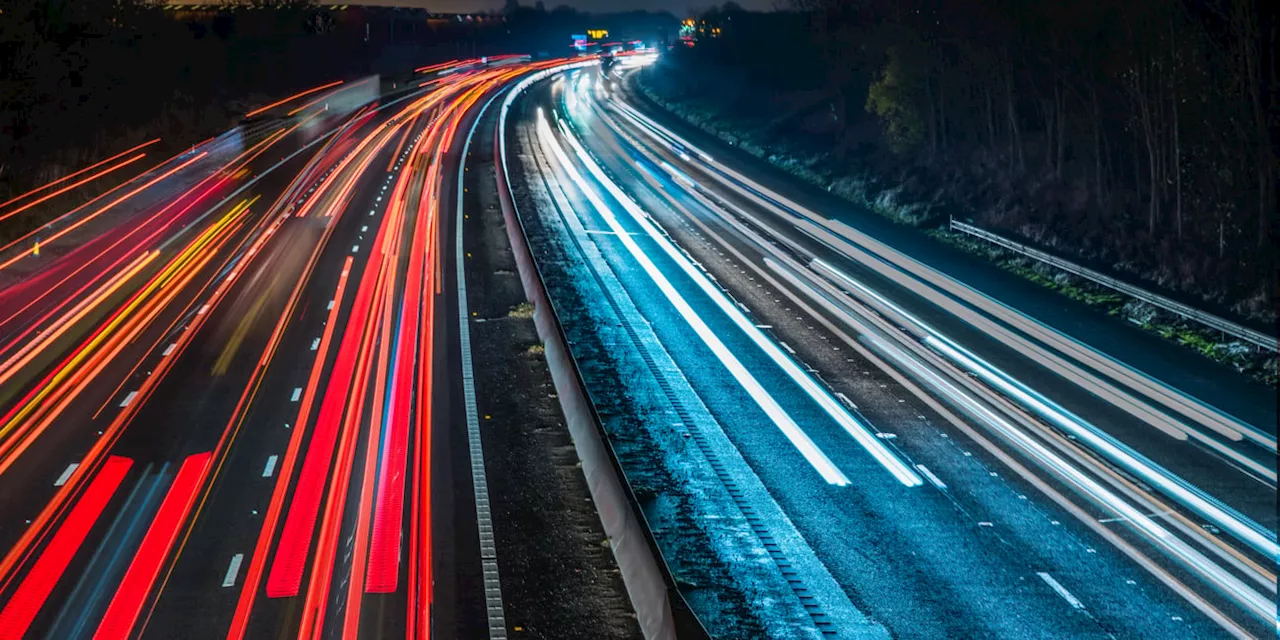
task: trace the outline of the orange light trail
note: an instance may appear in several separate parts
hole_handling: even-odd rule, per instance
[[[162,564],[172,548],[192,507],[211,458],[211,453],[190,455],[182,464],[117,589],[94,635],[94,640],[111,640],[128,637],[142,611],[147,598],[162,568]]]
[[[47,525],[67,508],[69,499],[78,492],[81,482],[99,467],[102,457],[118,439],[122,430],[152,391],[160,382],[175,359],[167,358],[161,362],[154,374],[146,378],[138,390],[138,401],[130,404],[120,412],[99,437],[68,480],[44,509],[30,524],[23,535],[0,562],[1,592],[13,578],[13,568],[28,557],[39,540],[48,535]],[[97,333],[98,337],[110,326],[114,326],[127,311],[135,307],[160,284],[170,283],[161,289],[162,297],[152,301],[140,311],[145,314],[166,305],[208,260],[208,256],[193,262],[185,258],[190,251],[199,249],[210,232],[206,232],[189,244],[186,250],[170,262],[170,267],[153,277],[151,284],[138,292]],[[121,335],[112,342],[109,351],[100,352],[86,364],[98,371],[135,337],[128,329],[138,326],[138,320],[126,324]],[[184,332],[177,338],[183,346],[194,335],[207,316],[197,316],[192,325],[192,331]],[[181,267],[185,264],[193,268],[191,272],[172,282],[172,269]],[[81,345],[71,357],[80,360],[90,343]],[[225,223],[233,217],[229,214],[219,223]]]
[[[300,92],[291,96],[251,111],[243,117],[250,118],[269,110],[310,94],[332,87],[342,84],[345,81],[339,80],[333,82]]]
[[[133,153],[137,151],[160,141],[160,138],[156,138],[140,144],[130,149],[123,151],[105,159],[41,186],[14,197],[0,204],[1,209],[15,202],[40,192],[62,182],[69,180],[81,174],[89,171],[97,167],[115,160],[119,158]]]
[[[185,162],[154,178],[143,185],[118,198],[97,211],[45,239],[46,243],[52,242],[110,209],[140,192],[167,178],[206,156],[208,152],[203,152],[191,158]],[[0,269],[7,268],[28,254],[22,253],[0,264]]]
[[[228,640],[242,640],[246,633],[249,619],[265,567],[267,552],[273,540],[286,493],[296,466],[296,462],[322,372],[326,354],[334,333],[354,258],[347,256],[332,299],[334,303],[329,311],[321,341],[309,377],[306,389],[273,493],[250,564],[228,635]]]
[[[61,194],[93,181],[100,177],[104,176],[146,157],[146,153],[141,153],[118,164],[114,165],[81,180],[47,194],[11,211],[0,215],[0,221],[7,219],[42,203]]]
[[[88,260],[60,282],[49,288],[20,309],[16,310],[7,318],[0,322],[3,325],[57,289],[63,283],[94,264],[99,258],[127,240],[159,218],[171,207],[199,188],[203,181],[177,198],[168,206],[158,211],[136,226],[126,234]],[[29,333],[38,329],[44,321],[70,300],[79,295],[80,291],[92,284],[92,280],[70,296],[64,296],[64,300],[30,325],[25,331],[14,338],[13,342],[23,341]],[[203,193],[193,198],[186,208],[176,214],[175,219],[179,218],[224,182],[225,178],[212,185]],[[145,247],[169,226],[164,226],[156,229],[144,239],[136,242],[136,246]],[[0,365],[0,384],[10,375],[8,364]],[[109,273],[115,265],[129,257],[127,253],[103,270]]]
[[[457,59],[436,64],[425,66],[415,69],[415,73],[429,73],[441,69],[461,64]]]
[[[127,458],[112,456],[73,509],[21,584],[0,613],[0,636],[7,638],[20,638],[25,635],[34,619],[126,475],[133,463]]]

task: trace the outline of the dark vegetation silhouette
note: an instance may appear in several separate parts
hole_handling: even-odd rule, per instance
[[[647,80],[659,95],[740,119],[768,149],[821,159],[809,168],[829,179],[852,176],[870,191],[894,189],[897,201],[927,202],[929,213],[916,221],[933,227],[953,213],[1110,270],[1135,274],[1185,297],[1226,306],[1255,319],[1274,319],[1277,246],[1277,21],[1274,5],[1256,0],[1087,0],[1067,3],[1006,0],[793,0],[787,13],[747,13],[731,3],[703,13],[707,28],[721,26],[721,36],[678,51]]]
[[[172,11],[142,0],[83,2],[72,0],[8,0],[0,13],[0,194],[50,179],[156,135],[180,147],[227,128],[252,106],[296,89],[358,74],[399,72],[421,57],[451,55],[456,47],[441,44],[467,41],[471,33],[423,28],[412,34],[394,22],[394,15],[355,11],[336,14],[293,0],[247,2],[218,10]],[[373,27],[366,42],[365,22]],[[401,47],[392,38],[398,35],[405,44]]]
[[[676,24],[668,14],[623,14],[596,18],[569,8],[514,7],[511,12],[468,16],[434,15],[425,10],[350,6],[337,10],[305,0],[248,0],[211,8],[173,10],[145,0],[5,0],[0,6],[0,200],[56,178],[143,141],[159,136],[165,142],[148,150],[152,162],[235,125],[247,111],[296,91],[338,79],[351,79],[377,73],[386,83],[407,78],[415,67],[450,59],[509,53],[570,54],[570,36],[597,22],[643,28],[646,20]],[[0,238],[24,231],[42,222],[39,210],[6,222]]]

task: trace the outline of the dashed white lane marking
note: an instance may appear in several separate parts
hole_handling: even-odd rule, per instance
[[[66,484],[69,480],[71,476],[80,465],[80,463],[71,463],[57,479],[54,484],[55,487],[60,487]]]
[[[127,394],[123,401],[119,405],[119,407],[123,408],[128,406],[139,393],[136,391],[132,391]]]
[[[946,489],[947,485],[943,482],[930,470],[922,464],[915,464],[916,468],[932,483],[938,488],[942,490]]]
[[[326,310],[331,310],[334,304],[334,300],[330,300],[326,306]]]
[[[1152,518],[1161,518],[1173,514],[1173,511],[1169,510],[1164,510],[1162,511],[1158,511],[1147,514],[1147,517]],[[1128,518],[1120,517],[1115,517],[1111,518],[1103,518],[1098,520],[1099,523],[1109,523],[1129,520]]]
[[[788,344],[780,341],[779,344],[790,353],[794,356],[796,354],[795,350]]]
[[[1054,578],[1048,572],[1037,572],[1037,575],[1045,582],[1060,596],[1070,604],[1073,608],[1080,609],[1084,608],[1083,603],[1079,600]]]
[[[273,454],[268,457],[261,477],[268,478],[273,475],[278,458],[278,455]]]
[[[232,557],[222,583],[222,587],[226,588],[234,586],[244,556],[241,552]]]
[[[291,402],[297,402],[300,397],[303,389],[299,387],[294,389],[291,398]]]
[[[320,338],[315,338],[311,344],[311,348],[312,352],[317,350],[320,343]]]
[[[210,305],[206,303],[198,310],[197,315],[201,315],[205,314],[208,310]]]
[[[359,245],[353,245],[351,252],[354,254],[354,253],[358,253],[359,247]]]
[[[170,355],[176,348],[176,343],[170,343],[162,353],[162,357],[166,357]]]

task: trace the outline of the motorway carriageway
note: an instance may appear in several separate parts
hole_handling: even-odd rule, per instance
[[[433,414],[433,380],[458,378],[458,371],[432,372],[458,342],[441,345],[434,301],[452,285],[449,243],[458,158],[479,110],[516,76],[558,62],[500,64],[452,66],[342,114],[328,108],[377,83],[330,83],[258,110],[240,127],[161,163],[0,250],[0,512],[0,637],[359,637],[456,637],[487,627],[477,540],[432,524],[434,501],[457,490],[452,478],[432,475],[433,425],[459,416]],[[0,206],[3,216],[77,181],[144,163],[139,147],[61,183]],[[467,610],[433,611],[433,583],[452,602],[480,602]],[[450,557],[441,576],[434,556]],[[464,469],[468,497],[473,469]]]
[[[777,510],[758,543],[790,577],[800,563],[777,560],[817,556],[799,576],[819,594],[777,594],[779,615],[820,608],[809,624],[813,632],[881,626],[893,634],[921,637],[1123,636],[1144,637],[1262,636],[1275,634],[1276,487],[1274,409],[1260,396],[1248,422],[1110,357],[812,207],[810,196],[773,177],[767,186],[696,133],[677,134],[649,113],[621,78],[601,79],[599,72],[570,72],[536,86],[515,110],[515,142],[537,205],[538,260],[573,283],[552,298],[590,300],[590,308],[561,322],[627,327],[616,361],[634,349],[652,370],[627,386],[653,385],[686,409],[675,430],[693,432],[717,473],[727,459],[743,459],[736,474],[721,475],[740,511],[720,514],[727,522],[762,520],[755,512]],[[714,450],[722,440],[734,451]]]

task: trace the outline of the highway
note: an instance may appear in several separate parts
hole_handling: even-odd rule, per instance
[[[522,215],[548,288],[603,412],[626,411],[631,421],[606,424],[620,453],[629,475],[665,478],[684,503],[654,497],[645,509],[670,560],[690,538],[708,540],[727,572],[691,567],[741,593],[774,595],[767,612],[690,596],[713,635],[756,634],[804,637],[1267,637],[1276,630],[1276,407],[1274,393],[1138,332],[931,244],[792,181],[742,153],[660,114],[635,88],[630,64],[618,72],[576,71],[536,85],[511,111],[510,170],[529,185]],[[733,559],[742,556],[773,559],[771,569]]]
[[[558,442],[556,466],[494,443],[533,441],[494,426],[553,409],[544,385],[539,400],[500,416],[536,350],[506,351],[524,329],[499,329],[518,287],[495,202],[513,202],[605,432],[684,597],[714,637],[1264,637],[1276,633],[1276,415],[1274,394],[956,253],[948,253],[792,180],[654,110],[633,85],[640,55],[603,76],[598,66],[554,73],[505,106],[519,78],[566,63],[509,56],[427,66],[408,84],[375,79],[324,84],[250,111],[237,128],[162,159],[153,139],[0,205],[0,224],[42,211],[58,214],[0,247],[0,532],[0,638],[519,638],[532,601],[503,608],[514,576],[538,567],[543,600],[574,599],[560,571],[615,585],[617,571],[502,553],[538,545],[507,521],[521,476],[489,477],[493,458],[576,476],[571,443]],[[567,545],[574,530],[598,557],[610,545],[579,504],[529,528]],[[614,616],[593,628],[635,636],[623,597],[611,591]],[[101,194],[62,208],[59,198],[88,184]]]
[[[487,569],[476,532],[491,527],[485,497],[480,442],[466,431],[475,392],[457,384],[471,359],[460,351],[455,235],[464,152],[486,107],[515,77],[547,65],[504,57],[432,66],[409,85],[372,80],[324,85],[252,111],[239,127],[162,162],[0,249],[0,512],[0,637],[101,638],[147,637],[472,637],[505,627],[500,600],[486,602]],[[147,144],[102,162],[83,177],[145,165]],[[4,204],[0,216],[21,215],[26,205],[76,182],[68,181]]]

